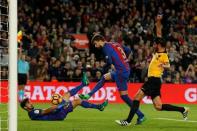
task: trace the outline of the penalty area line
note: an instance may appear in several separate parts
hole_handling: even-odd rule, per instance
[[[181,120],[177,119],[165,118],[154,118],[152,119],[162,120],[175,121],[184,122],[197,123],[197,121],[189,120]]]

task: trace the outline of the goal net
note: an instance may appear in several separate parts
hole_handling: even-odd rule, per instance
[[[17,0],[0,0],[0,131],[17,131]]]
[[[9,18],[8,11],[8,2],[5,0],[0,0],[0,36],[0,75],[1,73],[0,78],[0,131],[4,131],[8,130],[8,106],[7,102],[8,98],[8,83],[7,85],[8,77],[8,31],[8,16]]]

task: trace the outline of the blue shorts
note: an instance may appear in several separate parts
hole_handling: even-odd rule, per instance
[[[128,89],[127,84],[128,78],[129,80],[130,71],[122,73],[123,72],[112,71],[111,74],[112,81],[113,79],[116,83],[117,87],[119,91],[126,91]]]
[[[65,119],[68,114],[69,113],[73,111],[73,106],[71,101],[69,101],[69,105],[66,107],[62,107],[59,113],[58,112],[59,117],[60,115],[62,119]]]

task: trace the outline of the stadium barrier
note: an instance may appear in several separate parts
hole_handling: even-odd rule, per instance
[[[69,90],[80,84],[81,83],[75,82],[29,82],[25,87],[25,95],[30,98],[32,102],[50,102],[51,96],[54,93],[58,93],[63,94]],[[162,99],[163,103],[184,104],[197,104],[197,84],[164,84],[163,83],[161,93],[162,91]],[[90,101],[95,102],[102,102],[106,99],[108,99],[110,103],[124,103],[121,99],[117,90],[116,85],[115,83],[106,83],[104,87],[102,88],[91,97]],[[133,97],[141,86],[143,84],[137,83],[130,83],[129,82],[128,87],[129,96]],[[87,93],[94,87],[96,83],[91,83],[90,85],[83,88],[79,93]],[[2,88],[1,92],[1,96],[5,96],[8,93],[6,89],[7,85],[7,82],[1,82],[1,86],[3,86],[6,88]],[[146,103],[148,104],[152,103],[150,97],[145,97],[142,102],[142,103]],[[8,102],[8,97],[3,97],[0,99],[4,102]],[[71,99],[74,99],[78,97],[78,95],[73,96],[75,97],[71,97]]]

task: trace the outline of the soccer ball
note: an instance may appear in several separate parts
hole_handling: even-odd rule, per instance
[[[63,99],[61,95],[57,94],[53,94],[51,97],[51,103],[55,105],[57,105],[63,101]]]

